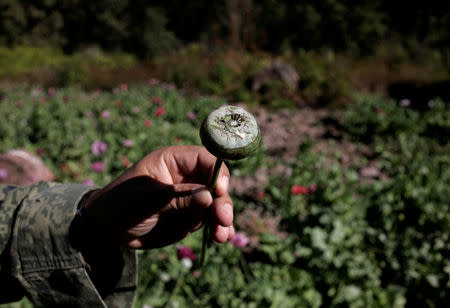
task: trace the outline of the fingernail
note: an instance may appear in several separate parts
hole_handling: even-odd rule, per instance
[[[233,213],[233,207],[230,205],[232,204],[226,203],[223,205],[224,209],[222,210],[227,211]]]
[[[219,184],[224,191],[228,191],[229,179],[229,177],[227,176],[223,176],[220,178],[220,182]]]

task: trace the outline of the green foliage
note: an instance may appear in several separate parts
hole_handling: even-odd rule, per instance
[[[54,89],[30,88],[23,86],[5,85],[1,91],[7,95],[0,107],[0,113],[4,121],[0,128],[0,150],[5,151],[12,148],[24,148],[33,153],[39,148],[44,151],[43,159],[51,168],[59,181],[75,180],[79,182],[90,177],[101,186],[125,169],[125,159],[135,162],[149,152],[159,147],[176,143],[199,144],[198,129],[200,123],[199,117],[204,117],[208,111],[218,106],[222,101],[203,98],[185,100],[176,90],[142,86],[128,91],[117,89],[118,93],[98,92],[86,93],[76,88]],[[95,140],[105,141],[108,145],[108,152],[98,156],[92,155],[90,147]],[[98,159],[106,164],[106,172],[99,174],[91,171],[91,164]],[[158,117],[155,113],[161,102],[166,113]],[[133,143],[132,147],[127,148],[122,143],[129,138]],[[192,111],[198,119],[189,120],[188,115]],[[146,126],[146,120],[150,121]]]
[[[16,46],[12,48],[0,47],[0,78],[5,77],[16,77],[20,78],[28,75],[32,79],[46,78],[53,79],[52,83],[61,86],[76,83],[86,86],[91,86],[90,80],[92,77],[92,72],[96,70],[106,71],[118,68],[128,68],[135,64],[135,59],[132,55],[118,52],[109,54],[106,54],[99,49],[92,47],[76,53],[72,55],[66,55],[60,50],[55,48],[47,47]]]
[[[99,46],[111,52],[117,51],[128,52],[143,58],[147,58],[170,50],[180,43],[173,33],[166,29],[167,19],[163,10],[153,7],[145,1],[113,1],[109,0],[97,1],[88,1],[84,0],[66,1],[43,0],[37,1],[12,1],[6,0],[1,3],[0,18],[0,44],[11,46],[23,45],[44,46],[50,46],[70,52],[74,52],[85,46]]]
[[[313,141],[302,144],[295,160],[282,163],[293,171],[289,179],[271,176],[262,198],[257,200],[233,198],[237,214],[245,208],[258,208],[268,215],[281,217],[280,224],[253,235],[254,245],[241,250],[230,244],[212,246],[204,269],[200,272],[181,263],[176,257],[176,248],[172,246],[140,253],[140,279],[136,307],[147,305],[160,307],[443,307],[449,301],[450,287],[449,233],[450,227],[450,159],[447,137],[437,133],[449,129],[449,106],[437,101],[423,113],[378,97],[361,95],[354,98],[347,106],[342,123],[344,138],[357,142],[363,142],[374,149],[373,159],[383,176],[369,181],[361,177],[356,166],[342,168],[339,163],[323,159],[312,150]],[[158,86],[121,87],[110,92],[84,92],[77,88],[49,89],[19,85],[2,85],[0,89],[0,151],[16,148],[24,148],[32,152],[37,150],[56,175],[58,181],[80,182],[89,177],[102,186],[124,170],[127,159],[134,162],[147,153],[159,147],[176,143],[199,144],[198,130],[203,117],[212,109],[222,104],[222,100],[204,97],[185,97],[165,83]],[[255,156],[231,166],[235,173],[250,174],[263,165],[270,167],[273,163],[263,148]],[[199,252],[201,245],[201,231],[179,243]],[[96,155],[90,149],[96,139],[108,143],[107,152]],[[91,169],[93,161],[103,161],[107,168],[98,174]],[[164,114],[157,116],[155,111],[162,106]],[[133,144],[127,148],[123,142],[129,138]],[[261,231],[260,221],[256,221],[254,228]],[[296,190],[300,185],[308,189]]]
[[[444,145],[448,145],[449,140],[450,117],[447,106],[439,99],[429,102],[429,109],[421,113],[406,106],[401,106],[392,100],[387,100],[379,96],[356,95],[353,100],[351,108],[348,108],[344,116],[344,128],[353,138],[369,143],[377,141],[375,146],[380,145],[381,149],[385,147],[386,139],[390,139],[394,137],[401,138],[417,138],[417,136],[422,136]]]
[[[421,3],[408,5],[408,15],[403,5],[393,1],[379,0],[354,1],[348,0],[284,1],[265,0],[261,1],[211,1],[200,0],[184,2],[174,1],[125,1],[105,0],[99,1],[77,0],[67,1],[45,0],[34,1],[22,0],[2,0],[0,4],[0,45],[26,44],[52,46],[72,52],[83,46],[97,45],[109,51],[122,50],[145,58],[163,54],[184,43],[206,42],[213,48],[228,46],[234,49],[264,50],[274,52],[303,48],[309,50],[331,49],[337,51],[351,51],[361,54],[370,54],[379,43],[393,38],[405,45],[412,41],[446,50],[450,43],[449,27],[450,15],[447,8],[438,3]]]
[[[311,52],[301,49],[294,55],[286,52],[286,57],[296,64],[297,71],[301,73],[300,84],[303,97],[309,102],[313,102],[324,105],[327,105],[338,100],[346,99],[350,94],[351,89],[349,72],[340,64],[334,52],[330,50],[320,53]]]

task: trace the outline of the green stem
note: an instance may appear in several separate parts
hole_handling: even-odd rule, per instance
[[[202,246],[199,267],[202,268],[205,260],[206,254],[206,250],[207,246],[210,246],[212,240],[212,236],[209,231],[210,231],[209,226],[210,226],[211,216],[211,211],[210,209],[206,215],[203,231]],[[209,190],[213,197],[215,196],[215,192],[217,184],[217,181],[221,166],[222,166],[223,161],[221,158],[217,158],[216,161],[213,172],[213,176],[209,186]]]
[[[181,283],[187,271],[183,267],[179,276],[176,281],[174,289],[173,289],[171,294],[169,297],[169,298],[164,306],[165,307],[169,307],[169,305],[173,300],[175,296],[178,292],[180,288]]]
[[[242,251],[240,251],[239,261],[241,265],[244,272],[244,276],[246,279],[248,284],[251,281],[252,277],[251,271],[247,262],[245,259],[245,258]]]

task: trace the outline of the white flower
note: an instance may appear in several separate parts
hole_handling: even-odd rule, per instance
[[[181,261],[182,266],[185,268],[189,270],[191,267],[192,269],[193,264],[192,260],[189,258],[182,258]]]

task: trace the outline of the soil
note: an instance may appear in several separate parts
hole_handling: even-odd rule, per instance
[[[342,138],[339,123],[339,112],[328,109],[317,109],[308,107],[293,109],[270,110],[262,106],[254,110],[251,110],[260,126],[263,138],[263,145],[270,160],[274,163],[275,167],[269,169],[264,165],[251,176],[233,176],[230,185],[230,192],[235,196],[258,200],[268,182],[269,175],[288,179],[291,175],[291,170],[286,166],[286,162],[293,162],[298,156],[299,145],[309,138],[314,141],[312,151],[325,158],[325,163],[330,164],[336,162],[336,157],[343,168],[353,165],[357,167],[363,180],[382,176],[375,165],[376,161],[372,159],[373,153],[368,146],[355,144]]]

